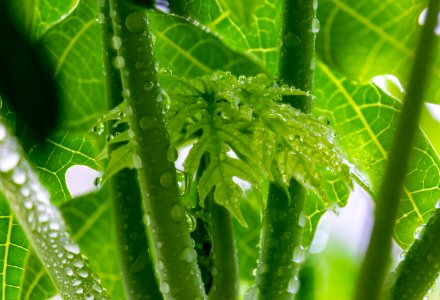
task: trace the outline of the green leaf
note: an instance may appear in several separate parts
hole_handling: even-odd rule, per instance
[[[253,77],[235,77],[227,73],[218,72],[209,76],[205,76],[191,80],[187,79],[176,79],[174,83],[170,78],[162,83],[171,99],[168,114],[170,134],[173,141],[179,141],[185,144],[197,139],[189,153],[184,165],[186,173],[191,177],[195,175],[205,155],[208,155],[208,164],[199,181],[199,194],[202,207],[207,194],[215,187],[214,197],[216,202],[226,207],[244,225],[240,209],[241,190],[234,182],[234,176],[247,181],[255,186],[257,190],[261,187],[261,177],[278,181],[281,186],[287,186],[293,177],[308,189],[319,195],[327,205],[331,202],[345,203],[352,180],[348,168],[334,144],[333,132],[321,121],[310,115],[304,114],[288,105],[278,102],[282,95],[303,95],[307,93],[285,86],[280,87],[263,74]]]
[[[84,254],[91,258],[90,263],[98,276],[102,279],[102,283],[106,288],[113,299],[125,299],[125,296],[120,274],[118,255],[116,247],[116,243],[113,230],[108,231],[113,225],[113,221],[111,205],[109,194],[107,188],[103,188],[100,192],[74,199],[66,203],[61,207],[61,211],[72,234],[72,237],[79,245]],[[22,299],[39,299],[48,298],[57,293],[56,289],[46,271],[32,250],[26,265],[25,279],[23,284]]]
[[[9,205],[3,195],[0,195],[0,271],[0,278],[1,282],[0,291],[0,295],[1,299],[18,299],[20,292],[26,259],[28,254],[28,242],[23,230],[10,210]]]
[[[120,171],[126,168],[133,168],[133,157],[134,151],[133,147],[131,143],[126,143],[128,144],[123,145],[112,151],[111,156],[105,171],[102,177],[103,182]]]
[[[263,1],[265,0],[247,0],[239,1],[229,0],[225,0],[224,2],[223,0],[224,5],[231,11],[231,13],[241,20],[244,24],[249,26],[253,20],[254,13],[256,8],[265,2]]]
[[[64,221],[56,207],[50,201],[50,196],[48,192],[40,183],[37,175],[25,157],[23,151],[15,138],[11,136],[8,129],[0,122],[0,187],[26,234],[33,248],[37,253],[45,267],[51,275],[61,295],[67,299],[72,299],[73,295],[83,294],[88,297],[92,296],[107,299],[106,293],[103,289],[98,278],[93,274],[85,257],[81,254],[79,246],[72,240],[66,228]],[[8,258],[8,264],[14,265]]]
[[[74,199],[64,204],[61,208],[62,215],[71,231],[73,240],[77,242],[86,256],[90,257],[90,265],[96,273],[102,280],[102,285],[106,288],[113,299],[125,299],[125,295],[120,273],[118,254],[115,235],[113,228],[113,215],[111,201],[108,188],[104,187],[97,193],[88,195]],[[142,263],[138,259],[133,263]]]
[[[52,297],[58,293],[58,292],[52,281],[52,280],[41,263],[36,253],[32,250],[31,250],[26,261],[23,283],[21,287],[21,294],[20,299],[24,300],[39,299],[48,299]]]
[[[347,77],[366,83],[374,76],[386,74],[396,75],[402,82],[406,86],[420,31],[419,17],[429,1],[414,1],[410,0],[394,1],[358,1],[324,0],[319,2],[318,17],[321,22],[323,29],[318,37],[317,48],[320,57],[325,63],[338,69]],[[440,103],[440,92],[437,87],[440,80],[440,57],[434,61],[430,87],[426,96],[427,101]]]
[[[338,134],[342,147],[351,163],[360,171],[359,176],[365,178],[364,182],[369,182],[368,191],[374,195],[378,190],[381,184],[387,160],[401,107],[401,102],[397,99],[390,96],[372,84],[362,86],[348,80],[318,61],[315,79],[316,84],[314,93],[317,97],[315,104],[315,111],[329,118],[331,124]],[[395,228],[395,237],[398,244],[405,249],[409,247],[414,240],[413,233],[416,228],[427,221],[440,195],[439,181],[440,159],[423,132],[419,130],[416,136],[406,182],[403,188],[402,198]]]
[[[263,69],[257,65],[244,55],[225,48],[219,38],[211,34],[200,26],[196,25],[185,19],[177,16],[166,15],[158,13],[150,13],[149,16],[152,22],[151,27],[156,38],[155,51],[156,57],[163,67],[167,67],[171,68],[174,74],[184,76],[198,76],[211,73],[217,70],[230,71],[235,74],[240,75],[249,75],[263,72]]]
[[[17,24],[24,27],[23,30],[29,35],[32,40],[37,40],[50,28],[63,20],[74,11],[80,1],[81,0],[68,0],[64,1],[50,0],[17,0],[13,1],[9,1],[10,8],[17,19]]]
[[[106,109],[104,96],[105,92],[102,58],[101,39],[101,34],[98,22],[95,21],[98,11],[95,0],[84,0],[79,3],[75,11],[60,23],[48,30],[41,42],[55,63],[55,77],[61,86],[62,98],[62,103],[60,120],[62,120],[62,128],[74,131],[87,131],[99,117],[104,114]]]
[[[275,76],[278,68],[279,45],[280,19],[282,5],[282,1],[278,0],[271,1],[267,0],[252,1],[257,5],[253,16],[252,21],[249,25],[233,15],[224,2],[215,0],[198,0],[188,2],[186,9],[190,16],[204,25],[208,29],[218,35],[223,42],[233,49],[243,53],[259,65],[263,67],[271,76]],[[248,10],[252,8],[243,4],[244,8]],[[242,1],[235,1],[235,3],[245,3]],[[243,74],[246,75],[255,75],[256,71],[252,74]]]
[[[70,194],[67,187],[65,179],[65,174],[68,168],[75,165],[85,165],[95,169],[99,170],[100,168],[96,159],[97,149],[90,134],[85,135],[74,133],[58,133],[53,136],[45,143],[41,145],[37,145],[29,151],[29,156],[36,166],[39,172],[41,180],[51,193],[53,203],[59,204],[64,202],[71,198]]]

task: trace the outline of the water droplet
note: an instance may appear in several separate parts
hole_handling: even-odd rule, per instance
[[[157,248],[160,249],[162,248],[163,244],[161,241],[157,241],[156,244]]]
[[[92,131],[93,133],[98,135],[102,135],[103,131],[104,133],[105,126],[103,122],[101,122],[97,123],[93,128]]]
[[[298,292],[300,285],[300,283],[297,277],[298,276],[293,276],[290,280],[288,284],[288,292],[292,294],[296,294]]]
[[[188,230],[191,232],[193,232],[196,228],[197,223],[196,218],[192,215],[188,213],[186,213],[186,219],[188,227]]]
[[[299,217],[298,224],[300,227],[304,227],[304,226],[306,222],[306,217],[304,213],[305,212],[301,212]]]
[[[186,247],[182,252],[182,257],[181,255],[182,260],[186,261],[186,262],[190,263],[194,262],[197,258],[197,253],[195,249],[190,247]]]
[[[97,0],[97,3],[98,7],[104,7],[104,6],[106,2],[106,0]]]
[[[102,287],[97,284],[94,284],[92,288],[94,288],[92,289],[99,293],[103,292],[102,291]]]
[[[316,11],[318,7],[318,0],[313,0],[313,9]]]
[[[150,131],[156,128],[157,126],[157,121],[155,117],[151,115],[144,115],[139,121],[139,126],[145,131]]]
[[[133,153],[132,157],[133,161],[133,164],[134,168],[138,169],[142,168],[142,162],[141,158],[137,153]]]
[[[122,41],[120,37],[118,36],[113,36],[111,39],[111,43],[112,47],[116,50],[119,50],[122,44]]]
[[[305,259],[305,252],[302,246],[300,246],[295,248],[293,261],[298,264],[301,264]]]
[[[435,207],[436,209],[440,209],[440,200],[436,203]]]
[[[100,24],[105,24],[105,15],[103,13],[99,13],[95,20],[95,21]]]
[[[76,260],[73,264],[75,267],[79,268],[83,268],[84,266],[84,262],[80,260]]]
[[[67,268],[66,270],[66,274],[69,276],[73,276],[74,274],[73,270],[71,268]]]
[[[102,183],[102,177],[96,177],[94,181],[94,185],[97,187],[100,187]]]
[[[74,292],[77,294],[82,294],[83,292],[83,288],[79,288]]]
[[[401,260],[405,259],[407,252],[406,251],[402,251],[400,254],[400,258]]]
[[[123,89],[122,93],[122,97],[125,98],[129,98],[131,94],[130,90],[128,89]]]
[[[14,153],[10,152],[12,153],[5,153],[5,155],[2,154],[0,158],[0,171],[3,172],[8,172],[15,168],[17,165],[20,159],[20,157],[18,153]]]
[[[125,114],[128,116],[132,116],[133,114],[133,110],[131,106],[129,105],[127,105],[125,109]]]
[[[313,18],[312,22],[312,26],[310,30],[311,32],[316,34],[317,33],[319,32],[320,28],[320,24],[319,20],[315,17],[316,18]]]
[[[13,172],[12,176],[12,180],[13,180],[15,184],[20,185],[21,185],[25,182],[27,178],[26,177],[26,173],[25,171],[18,168],[16,168]]]
[[[180,204],[174,204],[171,210],[171,217],[173,221],[178,222],[182,221],[183,220],[185,216],[185,212],[183,208]]]
[[[167,158],[169,162],[175,162],[177,160],[178,156],[178,152],[175,147],[170,146],[167,151]]]
[[[156,267],[158,271],[162,271],[164,267],[163,262],[161,260],[157,260],[156,265]]]
[[[311,61],[310,68],[310,70],[314,71],[312,70],[314,70],[316,66],[316,62],[314,56]]]
[[[173,173],[169,171],[167,171],[163,173],[162,174],[160,177],[160,182],[161,186],[165,188],[169,188],[173,186],[175,183],[175,177]]]
[[[80,253],[80,249],[78,245],[73,243],[69,243],[65,245],[64,246],[64,247],[67,251],[75,254],[79,254]]]
[[[425,231],[425,227],[427,227],[423,224],[418,227],[417,228],[414,233],[414,238],[417,239],[421,239]]]
[[[49,218],[48,214],[47,214],[43,212],[42,213],[38,215],[38,220],[40,223],[44,223],[48,221],[49,219]]]
[[[111,10],[110,12],[110,16],[113,18],[115,18],[117,16],[117,12],[115,10]]]
[[[170,292],[170,288],[167,282],[166,281],[162,281],[160,285],[160,289],[162,293],[167,294]]]
[[[123,56],[116,56],[114,59],[113,63],[115,68],[118,69],[122,69],[125,65],[125,60]]]
[[[151,90],[154,86],[154,83],[150,81],[149,81],[145,83],[144,86],[144,90],[147,91]]]
[[[72,286],[78,286],[83,282],[80,280],[75,280],[72,282]]]
[[[4,127],[1,123],[0,126],[0,141],[3,141],[5,138],[7,134],[7,132],[5,126]]]
[[[144,12],[139,10],[134,10],[136,11],[133,11],[126,17],[125,24],[128,30],[133,33],[139,33],[145,30],[148,24],[148,21],[146,16]]]
[[[148,213],[146,214],[145,215],[145,224],[148,226],[150,226],[151,221],[150,216]]]
[[[84,270],[80,270],[79,272],[78,270],[78,274],[80,277],[87,278],[89,276],[88,272]]]

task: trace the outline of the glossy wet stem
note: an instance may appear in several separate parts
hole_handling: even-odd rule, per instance
[[[415,57],[408,85],[407,93],[402,110],[390,155],[385,175],[376,203],[375,221],[372,234],[366,256],[362,267],[355,297],[358,300],[373,300],[380,299],[386,273],[389,266],[391,251],[391,241],[404,180],[407,171],[413,142],[416,131],[431,68],[436,41],[434,30],[437,24],[439,5],[439,0],[430,0],[426,22],[422,30],[421,36]]]
[[[118,244],[120,266],[127,299],[138,299],[144,297],[152,299],[163,299],[156,280],[152,256],[149,249],[147,233],[143,218],[142,198],[138,181],[136,170],[124,169],[111,177],[110,182],[111,197],[113,205],[113,213]],[[109,110],[123,102],[121,72],[113,66],[112,59],[117,56],[117,49],[119,45],[119,37],[115,36],[110,18],[110,7],[108,1],[104,1],[100,7],[102,15],[107,19],[101,25],[103,39],[102,41],[104,53],[104,64],[106,72],[106,101]],[[114,136],[127,128],[119,128],[124,125],[120,125],[115,129],[112,122],[109,126],[109,133]],[[113,150],[120,145],[109,145],[108,154],[110,158]]]
[[[156,269],[160,278],[160,289],[165,299],[200,299],[206,297],[197,263],[197,254],[193,247],[187,226],[185,212],[179,201],[179,195],[176,178],[176,171],[173,162],[168,161],[166,154],[170,146],[164,119],[164,104],[158,83],[156,65],[153,53],[151,34],[145,9],[141,10],[125,1],[111,0],[110,5],[114,34],[120,38],[121,44],[113,61],[115,67],[119,69],[122,75],[122,88],[127,101],[127,113],[130,127],[129,132],[133,140],[135,153],[133,157],[133,165],[137,168],[143,201],[146,212],[146,222],[150,230],[156,256]]]

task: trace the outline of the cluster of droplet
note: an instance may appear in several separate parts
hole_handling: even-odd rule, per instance
[[[1,187],[20,223],[23,227],[33,247],[37,252],[46,268],[51,274],[60,292],[65,299],[76,299],[80,298],[91,299],[108,299],[106,293],[102,287],[99,279],[94,275],[90,273],[86,258],[80,254],[79,246],[71,239],[66,230],[63,220],[58,211],[50,202],[50,195],[41,184],[28,162],[23,157],[22,151],[16,140],[8,134],[6,127],[0,123],[0,165]]]

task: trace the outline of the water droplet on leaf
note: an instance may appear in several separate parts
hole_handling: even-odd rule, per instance
[[[115,68],[118,69],[122,69],[125,65],[125,60],[123,56],[116,56],[113,62]]]

